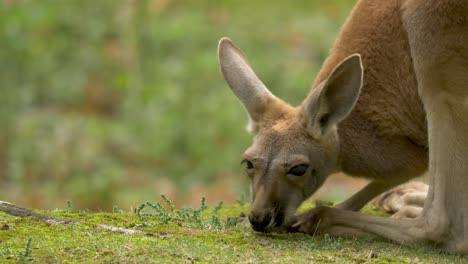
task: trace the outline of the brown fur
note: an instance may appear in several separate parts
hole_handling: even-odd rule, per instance
[[[383,193],[374,199],[372,200],[372,204],[377,207],[389,213],[392,213],[394,218],[413,218],[418,217],[424,205],[428,190],[428,186],[421,182],[415,181],[400,185],[389,190]]]
[[[337,235],[376,235],[401,243],[428,242],[438,244],[448,251],[468,253],[468,147],[468,6],[468,2],[463,0],[359,0],[345,23],[308,96],[299,107],[291,107],[270,93],[257,77],[243,54],[227,39],[221,39],[219,47],[219,61],[225,78],[248,112],[252,123],[253,144],[244,154],[247,174],[252,178],[253,200],[249,219],[254,229],[267,232],[277,227],[288,227],[304,233],[326,232]],[[430,186],[423,210],[410,208],[404,210],[412,219],[390,219],[363,215],[355,212],[378,194],[425,172],[429,168]],[[293,219],[297,206],[319,188],[327,176],[336,171],[342,171],[353,176],[371,179],[371,183],[355,195],[334,208],[319,206]]]
[[[352,113],[338,128],[341,140],[342,166],[343,171],[351,175],[362,175],[368,177],[382,178],[389,177],[393,178],[401,176],[406,178],[408,174],[418,175],[425,171],[427,160],[427,135],[424,110],[418,95],[416,79],[412,65],[409,45],[399,15],[399,0],[388,0],[386,1],[359,1],[338,37],[329,57],[325,62],[315,82],[316,85],[328,76],[337,63],[350,54],[355,53],[361,54],[364,67],[364,82],[359,100]],[[357,16],[353,14],[367,14],[363,16]]]

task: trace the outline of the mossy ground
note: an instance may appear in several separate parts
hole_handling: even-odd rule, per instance
[[[32,218],[17,218],[0,212],[0,263],[28,262],[51,263],[226,263],[468,263],[466,258],[441,253],[435,249],[424,247],[411,247],[394,244],[379,240],[334,238],[329,236],[312,236],[300,234],[265,234],[255,233],[246,226],[227,220],[231,216],[238,216],[249,208],[247,204],[197,210],[175,210],[167,209],[157,210],[148,206],[142,210],[140,214],[119,212],[111,213],[74,212],[68,210],[42,211],[37,212],[50,216],[78,220],[80,223],[60,224],[51,224]],[[125,234],[97,228],[97,224],[103,224],[145,231],[152,234]]]

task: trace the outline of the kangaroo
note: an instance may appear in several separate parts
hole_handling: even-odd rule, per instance
[[[251,182],[252,203],[248,218],[254,231],[268,232],[280,228],[312,234],[325,233],[341,236],[371,235],[388,239],[401,244],[427,243],[436,245],[449,252],[468,253],[468,138],[468,0],[359,0],[341,30],[308,95],[299,106],[293,107],[273,95],[258,78],[243,53],[227,38],[221,38],[218,48],[218,57],[221,71],[230,88],[243,104],[249,116],[248,130],[253,134],[253,144],[244,152],[242,163]],[[416,216],[401,219],[378,217],[356,212],[374,197],[427,171],[429,175],[429,188],[423,209]],[[296,208],[320,187],[328,175],[340,171],[352,176],[370,179],[370,183],[350,198],[334,207],[320,205],[295,217]]]

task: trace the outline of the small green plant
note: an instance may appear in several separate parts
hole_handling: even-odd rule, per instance
[[[166,224],[170,222],[174,222],[180,224],[194,224],[200,228],[221,229],[223,225],[219,219],[218,214],[224,203],[219,201],[218,205],[213,208],[212,214],[208,221],[204,220],[202,216],[208,207],[206,203],[206,198],[202,196],[199,209],[185,208],[176,209],[173,203],[166,195],[162,194],[161,197],[165,204],[165,205],[159,202],[154,203],[148,202],[143,203],[138,206],[135,211],[137,217],[141,220],[143,225],[150,226],[150,219],[147,217],[157,217],[159,221],[159,224]]]
[[[32,238],[29,238],[23,251],[20,251],[18,254],[18,259],[17,257],[18,262],[22,262],[31,261],[33,260],[32,256],[32,252],[31,248]]]
[[[156,213],[152,215],[154,215],[158,216],[160,218],[160,222],[161,224],[165,224],[172,220],[173,218],[172,214],[160,203],[159,202],[155,203],[146,202],[146,205],[153,209]]]
[[[241,194],[239,198],[239,199],[236,200],[238,204],[242,207],[247,203],[246,196],[245,194]]]
[[[189,220],[191,216],[191,211],[192,213],[193,209],[186,208],[182,208],[176,211],[176,212],[179,217],[184,221],[188,221]]]
[[[71,213],[73,209],[73,206],[71,201],[69,200],[67,200],[66,203],[67,203],[66,210],[64,210],[68,213]]]
[[[227,220],[226,225],[229,226],[234,226],[238,225],[241,221],[239,217],[228,217]]]
[[[222,208],[224,202],[220,201],[217,206],[215,206],[212,212],[211,220],[210,223],[210,227],[213,229],[218,229],[216,230],[222,229],[222,225],[220,219],[219,221],[218,213],[221,208]]]
[[[214,207],[213,212],[213,214],[217,214],[221,208],[222,208],[224,204],[223,201],[220,201],[216,207]]]
[[[175,208],[173,203],[165,194],[161,194],[162,199],[163,199],[170,208],[170,212],[174,212]]]
[[[222,229],[222,225],[220,220],[219,219],[217,215],[212,215],[210,223],[211,228],[214,229],[218,229],[216,230]]]
[[[165,202],[169,208],[169,210],[159,202],[154,203],[148,202],[139,205],[136,209],[136,214],[140,220],[142,220],[144,224],[147,224],[144,218],[148,216],[156,216],[160,219],[160,224],[166,224],[170,221],[175,219],[175,215],[174,213],[175,209],[173,203],[166,195],[162,194],[161,197]],[[152,209],[152,211],[144,210],[146,208]]]
[[[200,216],[201,216],[201,213],[207,208],[206,201],[205,197],[202,197],[201,200],[200,204],[201,204],[199,209],[193,211],[193,218],[198,225],[202,228],[204,227],[203,223]]]
[[[112,212],[118,214],[123,214],[123,210],[119,209],[120,208],[116,205],[114,205],[112,209]]]

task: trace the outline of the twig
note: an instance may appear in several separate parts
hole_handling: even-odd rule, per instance
[[[139,230],[123,228],[121,227],[112,226],[100,224],[98,224],[97,227],[103,229],[115,232],[118,232],[126,234],[139,234],[154,235],[153,233],[145,232]]]
[[[51,217],[45,215],[39,214],[28,209],[14,205],[10,203],[4,201],[0,201],[0,211],[4,212],[10,215],[20,217],[33,217],[41,221],[52,224],[69,224],[67,223],[81,224],[82,222],[76,220],[66,219]],[[95,227],[102,229],[125,234],[142,234],[151,236],[166,237],[169,235],[167,234],[161,234],[149,232],[140,231],[140,230],[131,229],[120,227],[113,226],[107,225],[99,224]]]
[[[20,217],[33,217],[46,222],[50,223],[59,224],[63,223],[64,224],[73,222],[77,222],[74,220],[70,220],[51,217],[39,214],[28,209],[20,207],[4,201],[0,201],[0,211],[2,211],[10,215]]]
[[[316,233],[318,229],[321,222],[322,218],[320,218],[314,231],[312,235],[312,237],[315,236]]]

